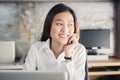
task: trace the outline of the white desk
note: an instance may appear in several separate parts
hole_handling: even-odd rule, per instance
[[[23,69],[23,65],[21,65],[17,63],[13,63],[9,64],[0,64],[0,70],[22,70]]]

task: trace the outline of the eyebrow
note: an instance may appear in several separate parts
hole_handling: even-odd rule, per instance
[[[57,21],[62,21],[64,20],[58,19],[54,20]],[[69,20],[69,22],[75,22],[73,20]]]
[[[57,21],[62,21],[64,20],[58,19],[54,20]]]

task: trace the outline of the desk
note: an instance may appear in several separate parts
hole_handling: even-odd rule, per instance
[[[91,78],[91,77],[95,76],[94,77],[98,76],[111,75],[120,75],[120,59],[110,58],[108,59],[110,60],[100,61],[88,61],[88,68],[94,68],[92,69],[96,68],[100,67],[98,68],[111,67],[119,67],[119,70],[115,70],[114,72],[114,70],[102,71],[91,71],[87,74],[89,74],[90,80],[92,80],[96,80],[92,78],[92,79]]]
[[[101,61],[90,61],[88,62],[88,66],[89,68],[94,67],[98,67],[111,66],[120,66],[120,59],[110,58],[108,59],[110,60],[107,60],[103,61],[105,60]]]
[[[0,64],[0,70],[22,70],[23,66],[24,65],[20,65],[19,63],[13,63],[9,64]]]

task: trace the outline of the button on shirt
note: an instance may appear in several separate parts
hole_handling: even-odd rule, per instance
[[[85,69],[86,55],[86,51],[85,47],[81,44],[79,44],[74,48],[73,52],[72,61],[70,62],[65,62],[64,55],[65,57],[65,53],[63,52],[59,55],[57,59],[56,58],[54,54],[50,48],[49,45],[50,47],[50,41],[49,39],[45,42],[39,41],[31,45],[31,49],[30,47],[28,54],[26,58],[25,63],[23,67],[24,70],[37,70],[35,69],[42,71],[67,71],[69,75],[69,79],[72,80],[84,80],[85,74]]]

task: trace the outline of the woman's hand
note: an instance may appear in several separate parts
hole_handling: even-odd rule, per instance
[[[71,36],[68,42],[68,45],[67,43],[64,49],[66,58],[67,57],[72,57],[72,52],[75,47],[78,43],[78,41],[80,37],[79,34],[80,36],[80,31],[77,20],[76,21],[75,25],[76,23],[76,29],[75,33]]]
[[[65,46],[64,50],[65,52],[65,56],[67,57],[71,57],[72,56],[72,52],[76,45],[78,44],[79,36],[78,34],[73,34],[70,38],[68,42]]]

